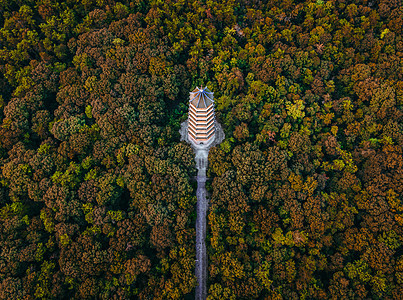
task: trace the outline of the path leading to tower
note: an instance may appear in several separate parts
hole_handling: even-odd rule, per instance
[[[198,168],[197,181],[197,208],[196,231],[196,262],[195,271],[198,281],[198,285],[196,288],[196,300],[202,300],[206,299],[207,293],[207,259],[205,239],[206,239],[206,219],[208,207],[208,200],[206,197],[206,190],[205,186],[206,178],[206,169],[208,157],[208,151],[202,150],[196,150],[196,157],[200,160],[197,164]]]
[[[214,141],[207,145],[196,145],[188,139],[187,125],[187,121],[182,123],[180,132],[181,136],[181,139],[191,144],[195,154],[196,167],[198,171],[197,176],[197,192],[196,190],[197,201],[196,214],[197,212],[196,225],[196,257],[195,274],[197,278],[198,284],[196,287],[196,300],[205,300],[207,296],[207,276],[208,278],[207,268],[208,264],[205,239],[206,239],[206,220],[209,203],[208,199],[206,197],[207,192],[205,187],[206,179],[206,172],[208,164],[208,154],[210,148],[222,142],[225,137],[224,133],[219,123],[216,122],[216,135]]]

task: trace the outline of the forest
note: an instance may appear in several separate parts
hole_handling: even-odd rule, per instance
[[[210,200],[207,223],[208,281],[208,300],[223,299],[403,299],[403,8],[401,0],[133,0],[0,0],[0,299],[193,299],[197,283],[195,273],[196,170],[193,152],[189,144],[180,141],[180,123],[187,119],[189,93],[195,86],[206,85],[214,92],[216,117],[222,125],[226,138],[223,143],[210,149],[207,188]]]

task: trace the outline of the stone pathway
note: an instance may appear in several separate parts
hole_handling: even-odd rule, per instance
[[[197,189],[196,193],[197,199],[196,239],[196,260],[195,273],[198,281],[198,285],[196,288],[196,300],[204,300],[207,296],[207,265],[208,265],[205,241],[206,237],[206,219],[208,207],[208,200],[206,197],[206,190],[205,186],[206,180],[206,172],[208,164],[208,153],[210,148],[220,143],[224,140],[225,136],[220,124],[216,121],[216,130],[215,139],[210,144],[204,145],[196,145],[189,140],[187,134],[187,120],[182,123],[180,132],[181,136],[181,141],[183,140],[190,143],[195,153],[196,167],[198,171],[197,176]]]

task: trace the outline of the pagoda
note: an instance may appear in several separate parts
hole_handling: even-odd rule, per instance
[[[206,239],[206,227],[207,229],[206,219],[208,208],[207,192],[205,186],[207,180],[206,173],[208,165],[208,154],[210,148],[219,144],[225,139],[225,134],[219,122],[215,119],[213,93],[206,87],[196,88],[190,93],[189,102],[189,112],[188,117],[185,121],[181,123],[180,135],[182,140],[190,144],[195,153],[196,168],[198,170],[196,178],[197,182],[197,188],[196,195],[197,199],[196,238],[196,257],[195,272],[198,282],[195,293],[195,299],[205,300],[207,296],[207,253],[205,241]]]
[[[196,87],[190,94],[189,107],[188,130],[188,137],[194,144],[199,145],[203,145],[208,144],[215,139],[215,134],[216,130],[215,125],[215,121],[213,93],[207,87],[201,88]]]

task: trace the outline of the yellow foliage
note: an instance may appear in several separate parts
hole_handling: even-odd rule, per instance
[[[311,176],[309,176],[303,186],[303,190],[310,196],[312,195],[316,188],[318,184],[316,180]]]
[[[294,279],[296,275],[296,272],[295,263],[291,258],[290,260],[286,262],[286,267],[287,279],[290,284]]]
[[[71,241],[71,240],[67,234],[64,234],[59,237],[60,238],[60,242],[62,246],[64,246],[68,245]]]
[[[262,263],[257,270],[255,270],[257,277],[263,286],[269,291],[273,282],[270,278],[270,268],[271,266],[269,262],[266,261]]]
[[[90,78],[89,76],[85,82],[84,87],[88,92],[92,92],[94,91],[96,87],[95,88],[97,80],[96,76],[90,76]]]
[[[286,103],[287,114],[295,119],[302,118],[305,116],[305,112],[303,111],[305,108],[305,106],[303,100],[299,99],[301,100],[296,100],[294,104],[289,103],[291,102]]]
[[[245,275],[244,266],[238,260],[231,252],[226,252],[226,253],[222,255],[220,260],[221,266],[221,273],[224,279],[231,280],[231,281],[235,279],[236,278],[243,278]]]
[[[323,118],[323,122],[325,125],[329,125],[334,117],[334,113],[328,113],[321,118]]]
[[[399,204],[402,202],[398,199],[398,195],[399,196],[393,189],[389,189],[386,194],[386,197],[388,201],[388,203],[390,207],[393,212],[402,212],[403,210],[403,206]]]
[[[301,175],[297,175],[293,173],[292,172],[288,179],[291,184],[291,188],[295,191],[297,192],[301,190],[303,187],[302,177]]]
[[[275,245],[284,245],[286,242],[286,238],[283,234],[283,232],[281,228],[276,228],[274,233],[272,235],[273,240]]]
[[[165,72],[166,74],[167,67],[166,69],[165,59],[157,57],[153,57],[150,59],[149,70],[150,74],[160,76],[164,75]]]

